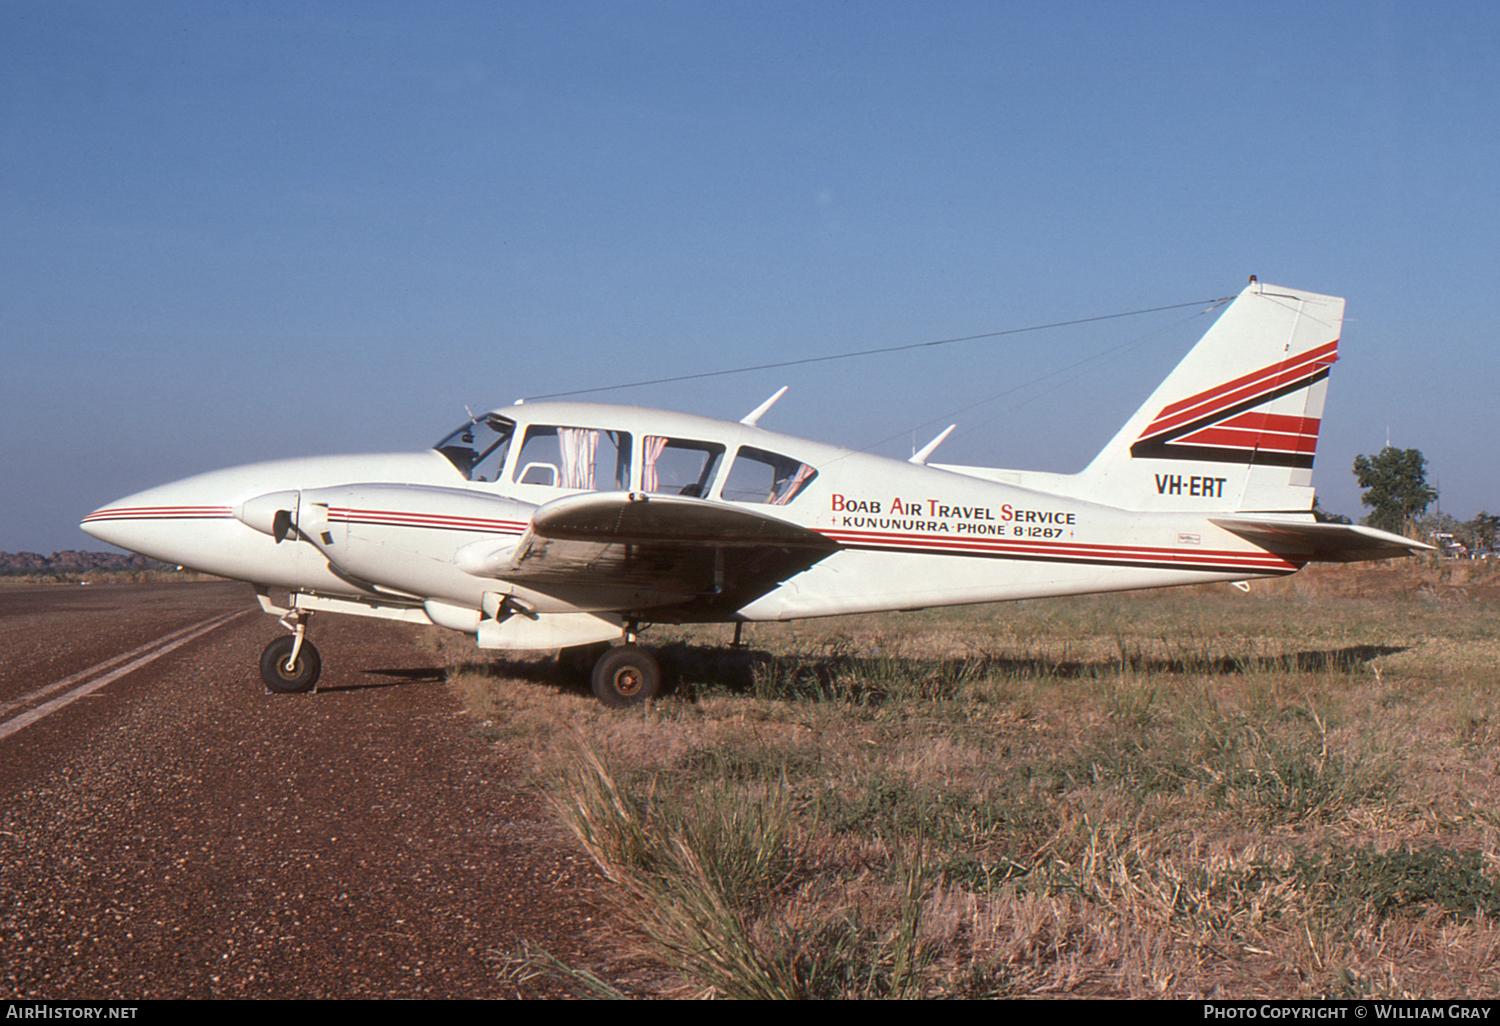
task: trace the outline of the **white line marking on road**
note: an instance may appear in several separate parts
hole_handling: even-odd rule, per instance
[[[0,716],[14,709],[23,708],[48,695],[82,681],[119,663],[139,656],[158,646],[211,622],[206,620],[169,633],[133,650],[110,658],[96,665],[44,686],[0,705]]]
[[[232,620],[248,614],[251,610],[242,610],[213,618],[170,633],[134,650],[106,660],[94,666],[42,687],[0,708],[1,714],[91,677],[133,657],[138,657],[121,667],[85,683],[52,700],[0,723],[0,740],[5,738],[44,717],[171,652],[185,644]]]

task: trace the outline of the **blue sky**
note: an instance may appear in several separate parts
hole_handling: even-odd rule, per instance
[[[1424,451],[1447,513],[1499,511],[1500,365],[1489,302],[1500,268],[1500,8],[1488,4],[952,3],[126,3],[0,0],[0,321],[6,370],[0,425],[0,551],[98,548],[76,522],[103,502],[202,470],[298,454],[422,449],[476,410],[540,394],[988,332],[1234,295],[1248,278],[1348,297],[1341,361],[1332,376],[1315,478],[1326,508],[1361,516],[1352,460],[1387,443]],[[903,457],[954,418],[961,425],[934,460],[1059,471],[1080,470],[1211,322],[1191,308],[856,360],[601,393],[594,398],[738,419],[783,383],[793,387],[761,426]]]

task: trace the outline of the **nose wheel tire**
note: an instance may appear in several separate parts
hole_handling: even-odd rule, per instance
[[[604,704],[611,707],[627,707],[645,702],[655,696],[661,684],[661,672],[658,662],[649,650],[635,645],[620,645],[609,650],[596,662],[592,674],[592,689],[596,697]]]
[[[312,644],[304,640],[295,662],[289,665],[288,661],[295,643],[295,638],[288,636],[275,639],[264,650],[260,659],[260,670],[263,681],[271,691],[279,693],[299,693],[311,690],[319,677],[321,669],[321,660],[318,652]]]

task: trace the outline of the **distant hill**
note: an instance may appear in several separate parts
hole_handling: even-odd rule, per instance
[[[47,556],[31,552],[9,553],[0,551],[0,576],[43,573],[62,573],[98,570],[157,570],[174,568],[143,556],[128,554],[64,550]]]

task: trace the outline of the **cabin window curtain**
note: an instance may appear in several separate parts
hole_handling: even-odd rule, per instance
[[[801,464],[794,474],[786,478],[780,483],[770,504],[784,505],[790,502],[800,491],[802,487],[814,473],[814,469],[806,464]]]
[[[562,465],[562,478],[560,487],[579,490],[594,490],[595,460],[599,438],[598,430],[575,428],[558,428],[558,434]]]
[[[642,487],[643,492],[655,492],[658,487],[657,462],[667,446],[669,439],[662,436],[648,436],[643,437],[643,446]]]

